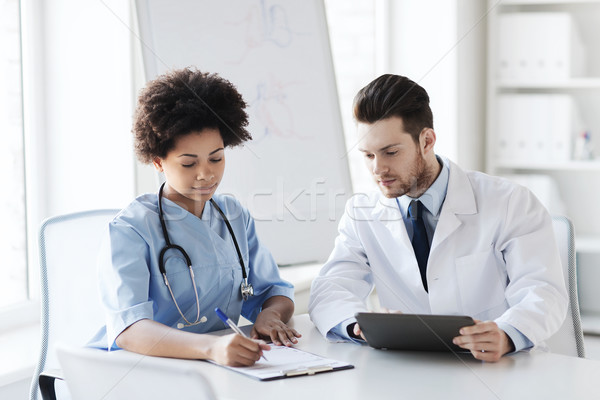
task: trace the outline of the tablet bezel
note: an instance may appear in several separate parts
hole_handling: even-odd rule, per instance
[[[458,347],[452,343],[453,338],[459,335],[459,329],[466,326],[474,325],[475,323],[471,317],[460,315],[438,315],[383,313],[361,313],[355,315],[358,323],[368,344],[372,347],[380,349],[426,351],[441,351],[464,352],[469,350]]]

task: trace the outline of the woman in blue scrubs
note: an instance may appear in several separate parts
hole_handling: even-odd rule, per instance
[[[91,345],[111,349],[121,348],[149,355],[196,359],[210,359],[225,365],[251,365],[270,347],[260,339],[271,339],[275,345],[293,345],[301,335],[286,325],[294,310],[292,285],[282,280],[272,256],[257,238],[253,219],[234,197],[215,194],[225,170],[225,148],[238,145],[251,139],[247,126],[246,103],[232,84],[216,75],[203,73],[193,69],[171,71],[150,82],[139,96],[133,129],[136,152],[140,161],[151,164],[165,176],[166,182],[159,192],[140,196],[118,214],[109,226],[109,244],[100,259],[100,286],[107,322],[92,341]],[[219,337],[203,334],[228,327],[213,312],[218,306],[235,322],[242,315],[254,323],[249,339],[236,334]],[[161,269],[161,253],[168,243],[179,246],[183,251],[173,248],[164,251]],[[248,294],[247,282],[254,291],[244,300],[241,288]]]

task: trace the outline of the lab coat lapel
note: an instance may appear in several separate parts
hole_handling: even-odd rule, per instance
[[[418,264],[414,255],[414,251],[411,243],[400,211],[395,198],[390,199],[380,196],[372,214],[374,221],[378,221],[389,233],[389,237],[379,237],[375,238],[382,246],[385,251],[385,256],[392,267],[407,282],[419,304],[428,304],[427,292],[424,290],[419,270]],[[395,302],[398,296],[402,299],[403,295],[394,292],[394,288],[388,288]]]
[[[390,233],[396,243],[399,243],[406,247],[412,248],[403,220],[402,215],[397,205],[395,198],[388,198],[380,196],[372,214],[374,220],[378,220]]]
[[[477,207],[474,193],[469,180],[464,171],[454,163],[448,161],[450,168],[449,180],[446,197],[444,201],[432,243],[430,256],[434,253],[436,248],[456,230],[462,223],[458,216],[461,214],[477,214]]]

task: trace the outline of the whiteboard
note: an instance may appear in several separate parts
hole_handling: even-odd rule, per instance
[[[193,66],[204,72],[215,72],[235,85],[249,105],[250,132],[254,139],[242,147],[227,150],[225,175],[217,192],[234,195],[251,213],[255,220],[260,240],[269,248],[278,264],[293,264],[325,260],[331,252],[344,205],[352,190],[336,88],[323,0],[137,0],[136,7],[145,74],[147,81],[171,69]]]

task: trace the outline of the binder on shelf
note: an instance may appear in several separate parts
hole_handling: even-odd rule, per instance
[[[529,164],[566,162],[572,159],[573,140],[578,130],[579,118],[571,96],[564,94],[541,94],[501,94],[498,98],[498,129],[496,133],[496,156],[498,161]]]
[[[582,42],[575,22],[570,14],[565,12],[526,12],[524,13],[507,13],[499,16],[498,45],[498,64],[497,68],[499,81],[504,83],[525,82],[549,82],[564,81],[574,77],[580,77],[585,75],[585,54]]]

